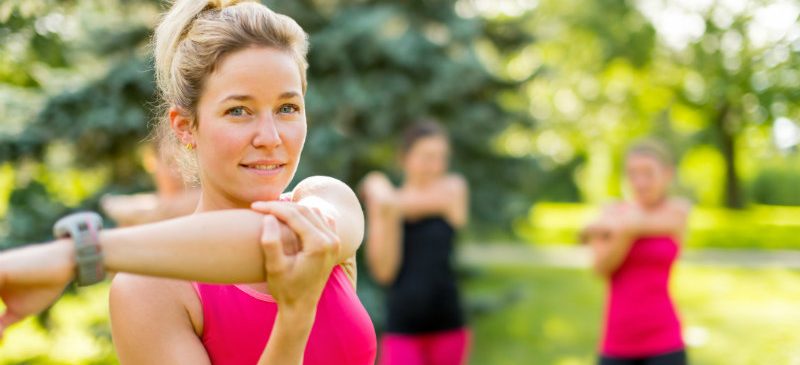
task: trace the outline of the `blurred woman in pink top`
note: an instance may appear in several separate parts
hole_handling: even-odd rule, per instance
[[[611,205],[604,210],[600,217],[584,229],[582,240],[589,243],[594,255],[594,270],[608,280],[609,293],[606,306],[605,325],[601,347],[600,365],[685,365],[687,361],[679,317],[669,292],[669,280],[672,266],[678,256],[690,206],[685,200],[669,197],[668,193],[674,174],[674,165],[666,148],[655,141],[644,141],[632,146],[627,153],[625,162],[626,178],[632,192],[632,200]]]

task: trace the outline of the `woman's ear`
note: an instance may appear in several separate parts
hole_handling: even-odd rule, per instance
[[[168,116],[171,128],[182,145],[194,147],[196,143],[194,136],[194,124],[192,118],[181,108],[175,106],[171,106],[168,112]]]

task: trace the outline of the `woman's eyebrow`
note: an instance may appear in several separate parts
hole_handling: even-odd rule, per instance
[[[246,101],[251,100],[254,98],[252,96],[248,95],[229,95],[220,101],[220,103],[221,103],[225,102],[229,100],[242,101]]]
[[[220,99],[220,104],[230,100],[241,101],[249,101],[255,99],[249,95],[242,95],[236,94],[234,95],[230,95],[221,100]],[[288,91],[290,92],[285,92],[279,95],[278,99],[281,100],[285,99],[300,98],[302,97],[300,93],[292,91]]]
[[[301,93],[300,95],[299,93],[292,91],[288,92],[285,92],[280,95],[278,99],[290,99],[298,97],[301,97]]]

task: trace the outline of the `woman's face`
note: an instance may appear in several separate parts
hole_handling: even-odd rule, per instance
[[[268,47],[254,47],[235,52],[225,56],[206,80],[197,108],[197,125],[193,133],[204,199],[215,206],[247,207],[252,201],[277,199],[291,181],[296,171],[303,147],[307,131],[302,84],[299,67],[289,53]]]
[[[652,206],[660,203],[666,195],[673,176],[673,170],[653,156],[641,153],[635,153],[628,156],[626,160],[626,176],[634,195],[634,199],[639,203],[645,206]]]
[[[448,169],[450,149],[449,143],[446,137],[442,135],[433,135],[431,136],[423,137],[414,142],[410,148],[406,153],[403,160],[403,168],[407,179],[420,182],[429,182],[441,177],[446,173]]]

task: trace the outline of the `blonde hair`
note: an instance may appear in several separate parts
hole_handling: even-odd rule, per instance
[[[161,147],[171,147],[172,151],[165,151],[167,156],[172,155],[176,157],[188,181],[196,174],[197,168],[194,156],[183,149],[171,129],[167,113],[170,107],[175,106],[192,119],[193,126],[197,126],[197,105],[206,79],[214,70],[225,55],[254,46],[271,47],[288,52],[297,62],[304,94],[307,88],[306,73],[308,66],[306,59],[308,48],[308,36],[296,22],[287,16],[276,13],[260,3],[247,0],[176,0],[164,16],[156,29],[153,41],[156,79],[164,111],[162,118],[157,122],[156,137]]]

